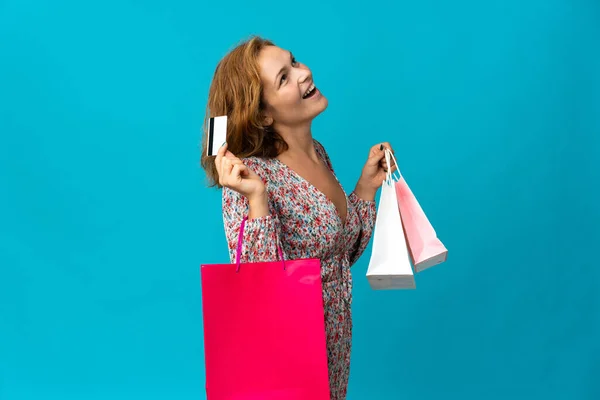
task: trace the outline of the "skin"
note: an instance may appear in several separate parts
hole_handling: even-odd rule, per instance
[[[312,121],[328,107],[328,100],[316,87],[314,95],[309,98],[303,98],[303,94],[314,84],[312,74],[309,68],[296,60],[290,52],[275,46],[268,46],[261,51],[258,59],[266,107],[263,125],[271,126],[281,135],[290,148],[277,158],[333,200],[343,216],[346,212],[343,191],[329,170],[320,159],[314,146],[311,130]],[[238,192],[248,198],[250,207],[248,219],[263,217],[269,214],[268,201],[265,185],[257,174],[252,171],[238,158],[227,150],[226,142],[218,152],[215,159],[220,184]],[[371,147],[354,190],[357,196],[365,200],[373,201],[385,178],[387,169],[385,158],[385,149],[393,150],[387,141]],[[396,165],[392,164],[392,172],[396,170]]]

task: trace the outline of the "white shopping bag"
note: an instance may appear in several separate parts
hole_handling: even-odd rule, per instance
[[[372,252],[366,276],[372,289],[377,290],[402,289],[415,289],[416,285],[410,260],[398,205],[394,178],[390,168],[382,185],[380,199],[373,236]],[[390,167],[390,153],[387,149],[385,153],[387,163]]]

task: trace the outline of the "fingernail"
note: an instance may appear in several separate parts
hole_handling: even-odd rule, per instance
[[[222,148],[227,142],[226,141],[222,143],[224,144],[221,145]]]
[[[380,150],[383,150],[383,146],[382,143],[380,146]]]

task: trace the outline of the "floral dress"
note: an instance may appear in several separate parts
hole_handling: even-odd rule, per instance
[[[321,262],[321,267],[331,399],[336,400],[345,399],[349,375],[352,334],[351,304],[352,298],[352,280],[350,268],[363,253],[372,235],[376,214],[375,202],[362,200],[354,192],[346,196],[347,216],[344,223],[334,203],[323,193],[279,160],[249,157],[242,160],[248,167],[261,177],[267,188],[270,215],[247,220],[244,232],[244,243],[253,244],[242,248],[241,262],[275,261],[279,259],[275,243],[279,241],[285,259],[318,258]],[[225,231],[231,262],[234,263],[240,225],[249,210],[247,198],[234,191],[224,187],[222,204]],[[333,173],[331,162],[324,148],[318,141],[314,140],[317,153]]]

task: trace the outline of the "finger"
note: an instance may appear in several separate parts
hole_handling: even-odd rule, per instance
[[[387,160],[383,159],[380,163],[380,165],[386,167],[387,169],[388,165]],[[393,166],[397,165],[396,164],[394,160],[395,159],[391,159],[390,161],[390,165]]]
[[[226,141],[218,150],[216,156],[221,158],[226,154],[228,146],[228,144]]]
[[[240,164],[236,164],[231,166],[231,172],[229,175],[230,177],[235,178],[237,179],[240,175]]]
[[[222,160],[226,160],[234,165],[239,164],[243,164],[242,160],[236,157],[231,158],[227,157],[226,157]]]
[[[383,142],[379,145],[384,148],[382,150],[386,149],[390,150],[390,152],[394,153],[394,151],[391,146],[389,142]]]
[[[229,181],[229,177],[231,173],[232,167],[233,169],[233,164],[230,159],[224,158],[221,162],[221,175],[224,181],[227,182]]]
[[[249,174],[249,170],[245,164],[241,163],[242,164],[239,164],[240,175],[243,177],[247,177],[251,174]]]
[[[380,151],[384,153],[383,160],[385,157],[385,151],[386,149],[390,151],[392,155],[395,155],[394,149],[391,146],[389,142],[384,142],[379,145],[379,147]],[[391,157],[390,156],[392,165],[395,165],[394,158]]]
[[[240,173],[241,173],[247,170],[247,168],[240,159],[234,158],[235,159],[226,158],[225,161],[228,165],[227,169],[227,173],[231,175],[234,174],[234,169],[237,167]]]
[[[215,158],[215,164],[219,180],[219,184],[224,187],[224,169],[222,156],[217,158]]]
[[[241,178],[241,170],[240,172],[241,167],[240,164],[236,164],[234,165],[233,165],[230,176],[231,182],[232,183],[238,182]]]
[[[388,170],[393,173],[393,172],[397,170],[397,166],[396,165],[392,165],[392,167],[390,168],[386,165],[381,167],[387,174]]]
[[[225,168],[223,160],[220,160],[219,165],[218,171],[219,177],[220,180],[222,185],[224,184],[226,176],[225,175]]]
[[[384,154],[386,149],[390,151],[393,156],[395,153],[390,144],[388,143],[390,142],[384,142],[380,144],[380,147],[381,149],[382,147]],[[390,162],[393,167],[396,164],[395,159],[395,158],[390,157]],[[385,156],[383,159],[386,164],[386,169],[387,167],[387,163],[385,160]]]
[[[218,172],[220,169],[221,161],[223,158],[227,150],[227,143],[225,142],[219,149],[217,152],[215,159],[215,167],[216,165]]]
[[[373,147],[370,153],[370,155],[367,162],[371,165],[375,165],[379,163],[381,160],[385,159],[385,149],[378,145]]]

